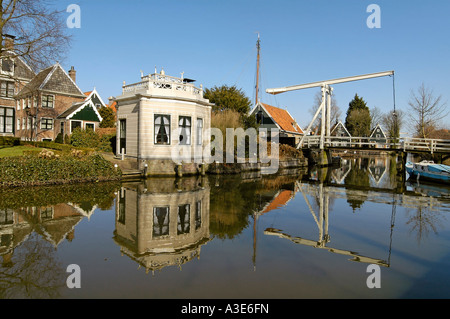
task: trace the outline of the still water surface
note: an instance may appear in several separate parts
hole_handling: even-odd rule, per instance
[[[348,160],[342,167],[303,171],[286,171],[276,176],[249,174],[238,176],[209,176],[205,177],[150,179],[144,182],[114,183],[0,190],[0,298],[305,298],[450,298],[450,188],[437,185],[399,182],[395,169],[387,157]],[[69,274],[67,266],[77,264],[81,271],[81,288],[68,288],[66,282]],[[367,288],[368,266],[374,264],[380,267],[380,288]]]

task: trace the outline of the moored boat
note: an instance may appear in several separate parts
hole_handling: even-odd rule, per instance
[[[418,163],[414,163],[410,162],[406,163],[406,170],[410,176],[410,178],[414,178],[418,180],[426,180],[444,183],[450,183],[450,166],[442,164],[436,164],[431,161],[422,161]]]

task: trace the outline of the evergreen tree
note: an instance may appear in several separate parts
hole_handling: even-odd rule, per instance
[[[220,111],[230,109],[238,112],[245,115],[250,111],[251,104],[250,100],[241,89],[239,89],[235,86],[230,87],[226,85],[223,85],[219,87],[216,86],[210,89],[206,88],[203,96],[211,102],[215,104],[212,110],[215,111]]]
[[[114,110],[108,107],[102,107],[98,110],[103,120],[100,124],[101,129],[102,128],[110,128],[115,127],[115,123],[116,119],[115,118],[115,114]]]
[[[371,120],[370,111],[366,103],[362,98],[355,94],[355,96],[349,104],[349,109],[348,107],[345,123],[346,128],[352,136],[369,136],[371,127]]]

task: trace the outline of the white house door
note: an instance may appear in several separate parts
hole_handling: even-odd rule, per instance
[[[121,154],[126,154],[126,120],[122,119],[120,122],[119,139],[120,137],[119,144],[119,153]],[[123,149],[123,153],[122,152]]]

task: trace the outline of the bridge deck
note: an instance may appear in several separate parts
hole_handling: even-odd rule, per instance
[[[446,154],[450,154],[450,140],[434,139],[408,138],[400,138],[396,139],[388,138],[352,137],[346,137],[328,136],[323,138],[323,147],[330,149],[351,149],[358,150],[399,151],[417,153]],[[321,148],[321,136],[305,136],[302,143],[298,148],[308,149],[311,148]]]

